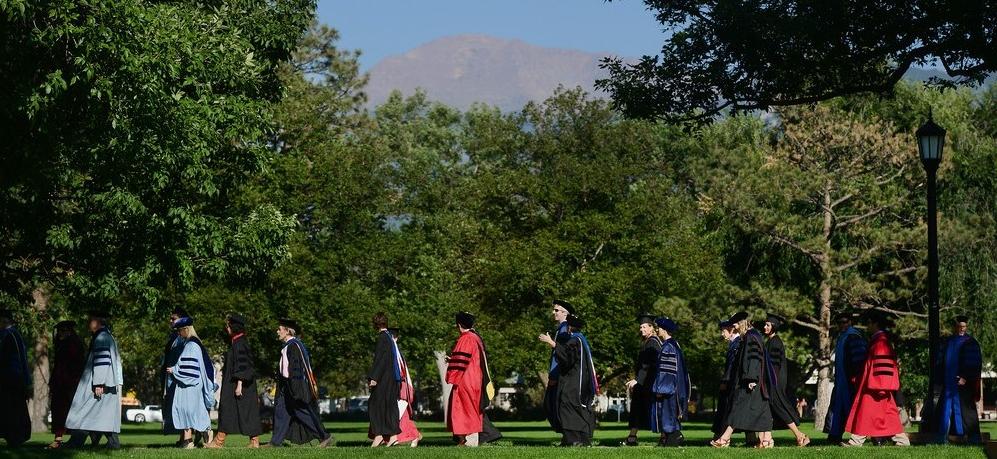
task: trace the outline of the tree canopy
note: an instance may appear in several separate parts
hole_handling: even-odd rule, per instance
[[[942,0],[890,1],[748,0],[742,1],[694,0],[643,0],[667,34],[658,56],[645,56],[633,64],[616,57],[604,60],[610,76],[596,85],[610,93],[618,108],[628,116],[671,119],[710,119],[725,110],[740,111],[809,103],[857,93],[888,94],[912,66],[938,63],[957,84],[978,84],[997,69],[997,9],[992,2],[958,2]]]

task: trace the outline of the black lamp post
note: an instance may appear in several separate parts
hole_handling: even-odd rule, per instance
[[[937,361],[940,342],[939,315],[939,272],[937,236],[936,172],[941,161],[946,131],[934,122],[929,112],[929,120],[916,131],[920,156],[927,175],[927,216],[928,238],[928,285],[929,307],[928,315],[929,327],[929,393],[939,380],[935,365]]]

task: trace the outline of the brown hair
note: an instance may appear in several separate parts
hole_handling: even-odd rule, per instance
[[[374,328],[378,329],[382,329],[387,328],[388,324],[388,318],[386,312],[377,312],[373,317],[372,321]]]

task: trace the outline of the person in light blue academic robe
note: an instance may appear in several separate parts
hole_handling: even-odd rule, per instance
[[[183,350],[185,341],[179,334],[175,325],[178,320],[190,317],[184,308],[178,306],[174,308],[170,315],[169,320],[170,333],[167,338],[163,355],[160,364],[160,378],[161,388],[160,392],[163,397],[162,405],[163,421],[163,434],[173,434],[182,433],[173,427],[172,414],[172,401],[171,397],[167,397],[167,391],[170,385],[170,375],[165,370],[176,365]],[[182,434],[176,445],[179,445],[183,442]]]
[[[92,436],[96,444],[103,435],[108,438],[107,447],[113,449],[120,448],[118,436],[121,429],[121,392],[123,383],[122,364],[117,344],[108,325],[108,314],[100,311],[90,312],[89,328],[93,334],[85,366],[76,390],[66,422],[66,428],[73,432],[67,447],[82,447],[87,437]]]
[[[183,438],[179,447],[189,449],[194,447],[193,432],[207,432],[211,427],[209,412],[214,403],[214,393],[217,388],[207,367],[213,364],[204,357],[206,353],[193,327],[193,319],[188,317],[178,320],[174,325],[185,342],[177,364],[166,369],[170,378],[167,396],[171,401],[171,417],[174,429],[183,431]]]
[[[656,373],[652,390],[656,397],[656,401],[652,409],[652,431],[660,433],[659,446],[680,446],[684,441],[681,423],[687,411],[691,389],[691,383],[681,347],[673,336],[679,325],[667,317],[660,317],[655,320],[658,330],[658,335],[663,341],[657,360]]]

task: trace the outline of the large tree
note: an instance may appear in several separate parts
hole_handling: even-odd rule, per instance
[[[11,0],[0,3],[0,79],[6,83],[0,97],[0,244],[0,291],[8,303],[35,305],[35,314],[24,315],[34,335],[36,429],[44,417],[47,340],[54,316],[79,317],[81,308],[107,306],[117,315],[146,321],[166,289],[189,289],[201,279],[251,279],[287,258],[286,239],[294,222],[267,202],[250,208],[232,202],[239,189],[264,168],[272,155],[271,112],[282,91],[276,68],[288,59],[315,8],[311,0],[209,2],[119,0],[38,2]],[[47,311],[52,292],[62,294],[73,311]]]
[[[667,33],[659,55],[644,57],[634,64],[615,57],[603,62],[611,75],[596,85],[610,93],[618,107],[629,116],[675,119],[712,118],[725,109],[740,111],[815,102],[853,93],[888,94],[911,67],[938,62],[957,83],[979,83],[997,68],[997,7],[991,2],[960,2],[948,0],[882,1],[747,0],[733,1],[704,0],[643,0]]]
[[[787,315],[794,329],[812,334],[816,346],[811,363],[818,369],[817,423],[820,428],[830,397],[831,359],[834,343],[831,334],[831,315],[837,311],[877,309],[915,318],[923,316],[916,279],[923,257],[923,216],[915,193],[921,172],[912,141],[896,133],[893,125],[874,118],[865,118],[825,105],[779,110],[776,128],[765,128],[757,118],[735,118],[710,130],[702,146],[708,150],[696,165],[701,206],[720,213],[737,228],[740,242],[729,250],[730,279],[742,289],[742,301]],[[902,329],[910,335],[919,329],[913,321]]]

